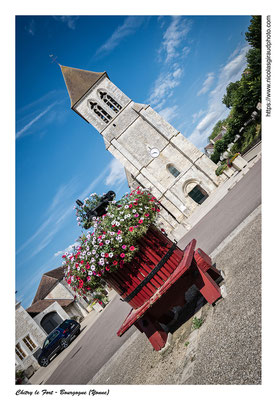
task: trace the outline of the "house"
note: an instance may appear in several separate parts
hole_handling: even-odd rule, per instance
[[[39,366],[37,362],[37,358],[40,353],[40,350],[47,335],[45,332],[34,320],[22,306],[20,302],[16,302],[15,309],[15,331],[16,335],[15,348],[15,361],[16,371],[23,370],[31,369],[36,370]]]
[[[43,275],[32,303],[26,310],[29,315],[47,335],[60,324],[63,320],[72,318],[80,320],[88,314],[87,308],[89,304],[89,300],[85,299],[77,299],[74,292],[67,283],[64,277],[64,265],[55,269],[45,273]]]
[[[207,146],[204,147],[205,154],[210,158],[214,151],[214,145],[217,141],[222,139],[223,137],[227,132],[227,128],[224,126],[222,126],[221,130],[217,136],[212,139],[210,139],[210,141]]]

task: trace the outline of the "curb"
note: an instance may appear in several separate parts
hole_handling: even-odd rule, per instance
[[[251,213],[239,224],[235,230],[230,233],[219,245],[210,255],[212,259],[218,255],[236,236],[240,233],[242,229],[252,221],[260,214],[261,214],[261,205],[260,205]]]

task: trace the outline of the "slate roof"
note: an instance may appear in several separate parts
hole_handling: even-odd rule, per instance
[[[103,75],[107,75],[106,72],[95,72],[64,66],[60,65],[60,66],[65,82],[71,102],[71,109],[87,92]]]

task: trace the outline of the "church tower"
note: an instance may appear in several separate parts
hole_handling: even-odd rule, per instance
[[[71,108],[89,123],[95,127],[103,137],[106,148],[118,159],[125,168],[128,183],[131,189],[141,186],[149,189],[152,194],[161,202],[160,224],[172,238],[180,239],[189,228],[186,220],[199,205],[203,203],[226,177],[216,176],[215,171],[217,167],[209,158],[198,149],[148,105],[136,103],[111,82],[106,72],[94,72],[61,66],[62,71],[71,102]]]

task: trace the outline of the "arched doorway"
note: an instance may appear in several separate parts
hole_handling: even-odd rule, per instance
[[[209,196],[207,192],[202,188],[197,180],[193,179],[189,179],[185,184],[184,186],[184,190],[187,195],[198,204],[202,204],[208,197]]]
[[[56,311],[54,311],[49,313],[43,317],[40,323],[42,327],[45,331],[48,334],[54,330],[57,326],[63,322],[63,320]]]
[[[188,194],[196,203],[201,204],[203,203],[208,196],[207,192],[199,185],[196,185]]]

